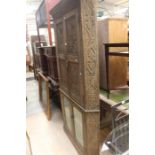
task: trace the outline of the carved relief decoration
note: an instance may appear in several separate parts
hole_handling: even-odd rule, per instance
[[[78,40],[78,36],[77,32],[78,28],[77,17],[77,13],[75,10],[75,12],[70,14],[70,16],[65,19],[66,31],[66,37],[67,47],[66,51],[67,61],[67,71],[68,81],[68,85],[70,96],[78,102],[81,102],[79,101],[80,97],[80,88],[79,71],[80,73],[79,66],[79,58],[78,51],[79,53]]]
[[[96,101],[97,106],[98,104],[98,98],[96,97],[98,93],[98,71],[98,54],[97,49],[96,30],[96,21],[95,4],[95,0],[81,0],[81,10],[82,16],[81,14],[82,20],[82,26],[83,36],[84,60],[84,64],[86,68],[85,77],[86,89],[87,93],[86,98],[88,104],[87,108],[92,109]]]
[[[78,51],[76,50],[78,50],[77,43],[77,27],[76,16],[74,16],[76,15],[72,16],[66,20],[66,29],[67,45],[67,50],[68,54],[77,55]]]

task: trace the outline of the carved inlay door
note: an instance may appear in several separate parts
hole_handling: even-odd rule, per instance
[[[80,72],[79,59],[80,55],[79,42],[79,27],[78,18],[78,14],[77,10],[73,10],[73,11],[66,14],[64,18],[65,24],[65,37],[66,55],[66,60],[68,81],[68,85],[69,95],[75,100],[79,103],[81,104],[80,91]]]
[[[56,21],[56,28],[57,46],[57,50],[59,65],[59,72],[60,84],[60,88],[76,101],[80,104],[82,105],[82,96],[81,98],[82,90],[82,74],[80,70],[80,45],[79,26],[79,17],[78,10],[76,9],[64,15],[64,17]]]
[[[57,45],[57,52],[58,50],[57,54],[59,63],[59,68],[58,68],[59,70],[60,88],[64,90],[66,92],[68,92],[67,79],[66,61],[66,55],[65,44],[65,40],[64,35],[65,37],[64,30],[64,23],[63,19],[59,19],[56,23],[56,31],[57,43],[56,41]]]
[[[64,128],[66,132],[71,140],[75,145],[80,155],[99,155],[99,90],[98,73],[99,73],[97,44],[96,37],[96,0],[63,0],[51,10],[51,14],[54,20],[55,26],[56,36],[57,36],[56,40],[58,61],[58,70],[60,81],[60,90],[62,109],[64,121]]]

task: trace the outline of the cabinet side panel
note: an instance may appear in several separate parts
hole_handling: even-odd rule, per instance
[[[82,33],[81,31],[82,37],[83,58],[84,66],[84,81],[85,101],[85,110],[95,111],[94,110],[99,111],[97,112],[85,112],[84,121],[84,128],[85,148],[85,155],[98,155],[99,153],[99,136],[98,132],[100,128],[99,125],[99,114],[100,116],[99,107],[99,62],[97,36],[97,28],[96,23],[97,25],[96,12],[96,0],[80,0],[81,4],[80,3],[81,14],[80,12],[81,18],[81,25]]]
[[[106,67],[105,52],[104,43],[107,43],[108,39],[108,25],[107,20],[100,20],[102,21],[98,21],[98,28],[97,26],[98,34],[98,40],[99,56],[99,64],[100,80],[100,88],[107,89],[107,85],[106,72]]]
[[[83,106],[83,102],[81,96],[80,87],[81,83],[80,78],[80,56],[81,58],[79,47],[79,30],[78,15],[79,13],[77,9],[75,9],[65,15],[65,22],[66,40],[66,54],[67,68],[68,86],[69,94],[76,102],[82,106]]]
[[[85,109],[99,109],[99,68],[98,49],[97,36],[97,32],[96,21],[97,23],[96,14],[96,1],[94,0],[84,0],[86,1],[81,0],[81,25],[82,31],[83,53],[84,71],[84,75],[85,95]]]
[[[85,116],[85,124],[86,128],[85,126],[87,132],[85,133],[86,135],[86,140],[87,138],[86,142],[87,146],[86,152],[86,155],[99,155],[99,147],[100,131],[100,113],[86,113]]]

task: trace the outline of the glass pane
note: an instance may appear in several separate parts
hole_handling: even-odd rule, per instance
[[[72,108],[69,100],[65,97],[64,98],[64,107],[66,119],[67,126],[71,133],[73,133],[73,129],[72,118]]]
[[[82,117],[82,113],[78,110],[76,110],[78,109],[74,107],[73,109],[74,113],[74,117],[75,129],[75,135],[78,142],[83,146],[84,145],[83,142],[84,144],[83,139],[83,128]]]

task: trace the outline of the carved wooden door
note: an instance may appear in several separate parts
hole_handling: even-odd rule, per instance
[[[64,19],[65,25],[65,40],[66,58],[66,65],[68,84],[68,90],[69,96],[73,98],[77,103],[81,104],[81,82],[80,78],[81,74],[80,69],[80,56],[79,39],[79,25],[78,10],[74,10],[65,15]]]
[[[68,92],[67,83],[67,77],[66,62],[66,57],[65,42],[64,37],[65,35],[64,32],[65,34],[64,29],[64,22],[62,17],[61,19],[57,20],[55,26],[56,24],[56,39],[57,37],[56,41],[57,39],[56,45],[57,43],[57,57],[59,64],[58,71],[59,69],[60,88],[67,93]]]
[[[58,63],[58,71],[60,80],[60,91],[62,108],[64,123],[64,127],[65,131],[75,145],[80,155],[99,155],[99,99],[98,66],[98,55],[96,37],[96,0],[63,0],[51,10],[51,14],[54,20],[55,24],[56,39]]]
[[[60,89],[62,90],[66,93],[77,102],[82,105],[82,99],[81,95],[83,90],[82,87],[82,74],[80,70],[80,49],[79,22],[79,17],[78,10],[76,9],[64,15],[63,18],[57,20],[55,25],[56,25],[57,48],[59,67]]]

